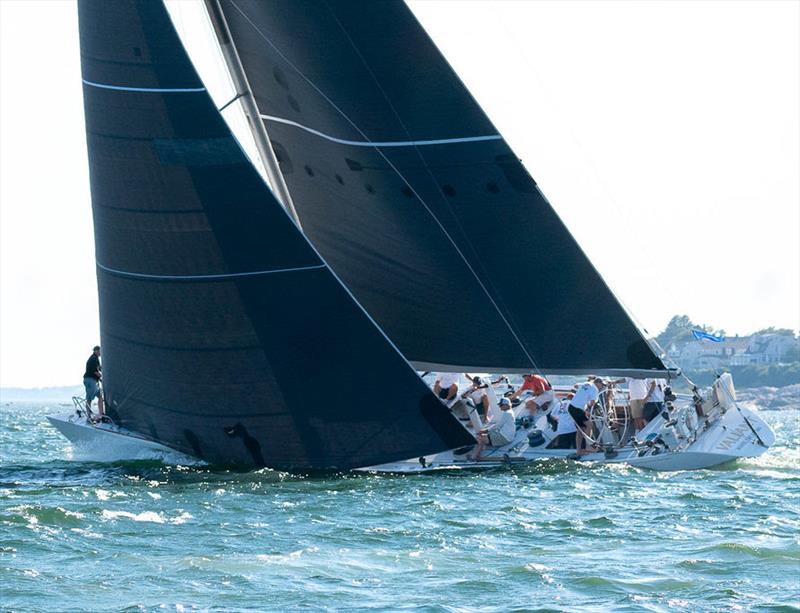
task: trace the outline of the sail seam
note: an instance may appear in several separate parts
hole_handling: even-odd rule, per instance
[[[340,144],[365,147],[410,147],[462,143],[491,141],[494,140],[502,140],[502,136],[497,134],[491,135],[437,139],[398,141],[378,141],[341,139],[327,134],[294,121],[279,117],[260,113],[260,117],[265,120],[292,126],[296,127],[327,140]]]
[[[134,396],[129,396],[126,401],[135,404],[146,406],[155,409],[181,415],[186,415],[203,418],[218,418],[220,417],[230,419],[252,418],[265,417],[278,417],[292,414],[288,411],[268,413],[264,412],[254,413],[199,413],[195,410],[184,410],[164,405],[159,405],[148,402]]]
[[[261,346],[258,344],[227,346],[181,346],[160,344],[142,341],[137,341],[122,335],[109,332],[105,332],[104,337],[112,338],[118,341],[132,345],[165,351],[182,353],[183,352],[213,353],[236,352],[257,351],[261,350]]]
[[[193,88],[153,88],[126,86],[120,86],[93,82],[82,78],[82,82],[87,85],[98,88],[120,91],[142,92],[159,93],[182,93],[205,92],[206,88],[205,87]]]
[[[324,264],[302,267],[243,272],[239,273],[212,274],[206,275],[160,275],[130,272],[109,268],[97,262],[96,265],[101,269],[107,272],[121,276],[142,279],[167,280],[214,280],[256,276],[280,273],[313,270],[327,268]]]

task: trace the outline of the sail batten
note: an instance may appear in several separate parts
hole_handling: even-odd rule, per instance
[[[89,81],[83,78],[82,82],[87,85],[99,88],[119,91],[138,92],[163,93],[197,93],[206,91],[206,87],[186,88],[156,88],[115,85],[104,83],[100,83]]]
[[[96,266],[106,272],[120,276],[141,279],[177,281],[198,281],[232,279],[242,277],[246,277],[293,272],[322,269],[327,267],[323,264],[308,266],[256,271],[217,274],[197,275],[160,275],[140,273],[117,270],[104,266],[98,262]]]
[[[408,147],[452,144],[457,143],[480,142],[494,140],[502,140],[502,136],[495,134],[479,136],[470,136],[435,139],[382,141],[360,140],[349,140],[336,137],[288,119],[264,114],[260,114],[261,119],[292,126],[299,128],[317,136],[336,143],[358,147]]]
[[[428,388],[296,226],[245,155],[205,91],[178,91],[202,86],[161,2],[80,0],[79,7],[85,115],[93,209],[105,391],[108,412],[118,424],[158,442],[215,463],[294,469],[345,469],[423,455],[469,443],[472,439]]]
[[[361,3],[348,0],[276,0],[267,4],[250,0],[219,0],[263,120],[269,124],[270,138],[305,232],[337,274],[408,359],[417,364],[463,365],[476,363],[494,371],[536,369],[546,372],[594,372],[601,368],[666,374],[666,367],[596,271],[528,173],[402,2]]]

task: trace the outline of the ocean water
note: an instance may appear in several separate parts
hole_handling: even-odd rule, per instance
[[[554,461],[511,470],[408,476],[346,475],[306,478],[267,471],[237,473],[156,461],[106,462],[75,456],[68,443],[45,422],[46,406],[17,403],[0,407],[0,611],[282,611],[287,610],[524,611],[800,611],[800,409],[763,413],[777,433],[777,444],[764,456],[712,470],[661,474],[617,466],[590,466]]]

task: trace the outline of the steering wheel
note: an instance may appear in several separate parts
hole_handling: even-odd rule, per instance
[[[596,428],[597,437],[587,437],[592,443],[603,442],[605,432],[611,432],[615,439],[614,447],[618,447],[625,438],[630,421],[629,407],[626,403],[617,408],[612,387],[591,407],[589,418]],[[622,409],[621,413],[618,408]]]

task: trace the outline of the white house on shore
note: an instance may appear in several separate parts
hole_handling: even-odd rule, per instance
[[[695,370],[714,369],[729,366],[758,365],[779,363],[800,353],[800,339],[784,334],[767,333],[738,337],[730,337],[721,342],[715,342],[707,340],[693,340],[680,347],[673,345],[669,347],[668,355],[675,360],[685,369]]]

